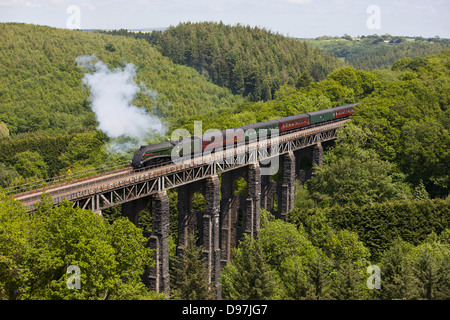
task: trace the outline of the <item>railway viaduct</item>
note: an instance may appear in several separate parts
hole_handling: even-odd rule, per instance
[[[15,199],[21,201],[31,212],[43,191],[51,195],[55,205],[66,199],[73,202],[74,206],[99,212],[103,209],[122,204],[122,213],[138,226],[139,212],[145,209],[152,213],[152,233],[144,233],[149,239],[149,247],[156,249],[156,266],[146,274],[143,280],[151,289],[169,294],[170,290],[169,259],[169,200],[166,190],[177,187],[178,195],[177,205],[178,211],[178,235],[177,254],[183,254],[187,241],[187,236],[197,231],[208,266],[210,280],[220,293],[220,269],[231,260],[232,248],[236,246],[243,233],[256,237],[260,229],[260,209],[264,208],[283,220],[294,205],[294,185],[296,178],[303,182],[315,173],[311,169],[314,164],[322,165],[323,147],[336,138],[336,130],[349,120],[345,119],[275,137],[226,150],[203,157],[201,162],[190,159],[181,163],[162,166],[135,171],[130,168],[123,169],[92,177],[56,185],[15,195]],[[196,191],[204,195],[206,205],[203,212],[195,212],[192,207],[192,199]],[[247,181],[247,193],[243,195],[233,193],[235,182],[242,177]]]

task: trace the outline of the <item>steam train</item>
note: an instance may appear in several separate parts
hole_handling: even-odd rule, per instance
[[[274,129],[278,129],[280,135],[292,131],[304,129],[318,124],[330,122],[349,117],[354,111],[354,106],[359,103],[355,103],[317,111],[257,123],[230,129],[239,134],[235,135],[227,134],[227,130],[219,131],[223,138],[217,142],[213,135],[204,134],[203,136],[192,136],[189,141],[185,141],[180,144],[181,141],[166,141],[159,143],[150,145],[142,146],[135,152],[131,164],[134,169],[138,169],[160,163],[163,163],[170,160],[173,148],[177,148],[178,156],[183,157],[192,156],[192,154],[186,155],[182,155],[183,147],[183,143],[188,143],[193,145],[187,150],[195,150],[193,146],[196,144],[201,146],[202,153],[206,147],[211,148],[223,145],[224,149],[227,145],[236,144],[239,140],[241,143],[255,140],[260,138],[260,133],[265,132],[269,132]]]

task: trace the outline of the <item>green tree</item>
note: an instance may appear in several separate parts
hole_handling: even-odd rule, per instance
[[[308,262],[306,272],[310,285],[307,295],[308,299],[315,300],[323,300],[330,299],[332,291],[332,279],[330,275],[333,267],[333,262],[326,255],[322,253],[317,256]]]
[[[359,239],[357,233],[346,230],[334,230],[330,221],[323,210],[301,210],[301,208],[296,208],[288,214],[289,221],[293,221],[302,228],[303,226],[310,240],[316,248],[320,248],[322,255],[326,255],[326,259],[330,264],[330,271],[334,275],[329,279],[325,277],[323,281],[327,283],[326,295],[334,299],[366,299],[368,296],[365,284],[365,275],[364,271],[368,264],[368,259],[370,255],[369,251]],[[286,287],[287,293],[301,298],[312,297],[311,292],[307,295],[308,290],[312,290],[313,281],[306,275],[308,263],[298,259],[294,259],[294,261],[289,261],[280,272],[280,278],[288,280],[289,279],[298,278],[299,284],[291,284],[284,281]],[[291,270],[286,266],[293,266],[297,264],[296,270]],[[316,269],[315,277],[322,276]],[[315,268],[321,267],[320,262]],[[305,260],[310,262],[310,258]]]
[[[326,204],[336,203],[342,205],[349,203],[354,203],[360,205],[397,199],[409,199],[411,196],[408,185],[404,183],[402,175],[395,172],[395,167],[390,163],[379,159],[377,153],[372,150],[349,148],[338,150],[339,157],[333,157],[337,160],[331,163],[326,163],[321,167],[316,167],[316,176],[308,182],[308,188],[314,200]]]
[[[349,66],[347,67],[342,67],[333,71],[328,75],[328,79],[331,79],[336,81],[342,85],[343,86],[353,89],[353,90],[357,96],[359,96],[358,77],[355,69]]]
[[[28,277],[29,271],[23,266],[23,262],[27,249],[27,236],[29,229],[29,225],[25,219],[26,213],[23,206],[18,202],[13,200],[5,195],[4,193],[0,192],[0,284],[0,300],[11,300],[20,299],[26,289],[24,283]]]
[[[330,294],[333,299],[342,300],[358,300],[367,299],[368,297],[366,279],[367,281],[367,273],[364,272],[368,264],[364,264],[359,261],[343,260],[335,260],[335,276],[332,282],[331,292]]]
[[[419,187],[422,182],[426,189],[430,190],[432,195],[446,196],[448,193],[448,189],[450,178],[450,170],[447,164],[450,159],[450,153],[448,149],[450,145],[450,135],[442,123],[437,119],[428,118],[422,121],[409,121],[402,127],[401,144],[399,147],[399,162],[404,172],[408,174],[409,180]]]
[[[48,196],[44,195],[41,202],[37,204],[35,213],[27,214],[20,203],[3,196],[0,202],[0,215],[4,228],[1,233],[3,238],[1,250],[0,294],[6,299],[147,299],[156,298],[154,294],[150,294],[139,279],[145,268],[151,268],[153,264],[151,250],[145,246],[147,241],[131,222],[120,218],[111,225],[103,221],[100,216],[90,211],[74,208],[72,203],[68,201],[63,203],[58,207],[53,207],[53,200]],[[69,289],[67,285],[70,274],[67,273],[69,266],[77,266],[80,271],[80,289]]]
[[[201,74],[207,74],[213,83],[227,87],[234,93],[249,97],[252,101],[271,100],[275,91],[284,85],[294,86],[304,74],[304,80],[298,85],[305,85],[313,79],[317,81],[322,79],[334,68],[343,64],[337,59],[329,55],[323,55],[320,50],[314,50],[309,43],[285,37],[260,28],[252,28],[240,25],[232,26],[212,22],[196,23],[187,22],[169,28],[163,32],[153,32],[145,38],[163,54],[172,59],[176,63],[187,65],[194,68]],[[128,36],[134,36],[131,32]]]
[[[350,231],[344,229],[336,232],[331,238],[329,242],[328,254],[332,259],[340,261],[352,261],[361,265],[367,264],[368,260],[370,256],[370,251],[365,247],[363,242],[359,240],[358,233]]]
[[[308,296],[311,286],[307,272],[307,266],[308,260],[301,256],[296,255],[292,255],[285,258],[281,263],[279,269],[280,278],[283,284],[284,290],[284,294],[287,299],[301,300],[302,299],[307,299],[310,297]]]
[[[446,228],[446,229],[442,231],[439,237],[440,242],[448,245],[450,245],[450,228]]]
[[[317,255],[316,249],[308,239],[306,233],[298,230],[293,224],[286,223],[278,219],[276,220],[267,222],[265,227],[261,229],[258,238],[258,243],[262,249],[267,262],[273,269],[277,270],[285,258],[292,256],[303,256],[310,260]]]
[[[17,172],[14,168],[8,168],[4,163],[0,163],[0,187],[6,188],[10,186],[11,182],[19,176]]]
[[[425,188],[425,187],[422,180],[421,180],[418,186],[415,187],[414,192],[413,198],[419,200],[424,200],[429,199],[429,195]]]
[[[288,214],[289,217],[289,221],[295,221],[297,225],[303,225],[308,235],[308,237],[314,246],[319,247],[326,251],[326,252],[330,252],[331,243],[331,239],[335,236],[331,224],[323,211],[312,211],[314,210],[304,212],[301,208],[297,207]]]
[[[412,299],[417,297],[417,290],[414,277],[413,262],[410,256],[410,253],[413,248],[412,245],[399,238],[393,242],[390,248],[383,253],[380,263],[381,276],[382,282],[382,289],[376,292],[378,297],[385,300],[400,299]]]
[[[15,155],[13,159],[14,167],[17,172],[24,178],[29,178],[34,177],[44,179],[48,177],[48,165],[44,161],[41,155],[37,152],[28,151],[24,151]]]
[[[312,78],[308,72],[304,71],[300,76],[297,81],[296,85],[296,89],[297,88],[307,87],[314,79]]]
[[[432,300],[437,299],[448,299],[450,296],[448,286],[450,278],[449,273],[450,267],[449,263],[450,257],[450,249],[448,245],[440,243],[437,239],[436,234],[432,233],[424,243],[416,247],[412,254],[414,258],[414,270],[417,281],[417,290],[419,298]]]
[[[67,151],[60,156],[59,160],[63,163],[66,168],[73,168],[77,170],[85,168],[94,168],[104,164],[106,161],[106,150],[104,145],[105,137],[100,132],[95,131],[76,135],[70,142],[68,146]]]

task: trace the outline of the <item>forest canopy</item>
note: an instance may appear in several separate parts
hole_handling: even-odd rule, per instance
[[[335,37],[324,36],[306,40],[314,47],[318,47],[324,52],[333,55],[358,69],[369,71],[376,69],[390,69],[393,63],[399,59],[407,57],[409,58],[424,57],[428,55],[437,54],[450,49],[450,39],[443,39],[439,37],[428,38],[418,37],[393,36],[389,34],[381,35],[370,35],[353,38],[349,36]]]

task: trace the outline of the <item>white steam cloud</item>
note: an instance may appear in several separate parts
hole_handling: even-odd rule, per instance
[[[84,84],[90,88],[91,98],[91,107],[99,124],[97,128],[114,139],[127,137],[136,142],[133,143],[129,141],[121,143],[117,141],[113,141],[108,147],[108,151],[123,153],[144,143],[145,138],[150,138],[156,134],[163,135],[167,132],[167,128],[159,118],[148,113],[143,108],[139,108],[131,103],[137,93],[142,89],[134,81],[136,74],[136,69],[134,65],[130,63],[126,65],[123,69],[118,69],[110,70],[106,64],[101,61],[94,55],[78,56],[75,61],[78,66],[94,73],[86,73],[82,80]]]

